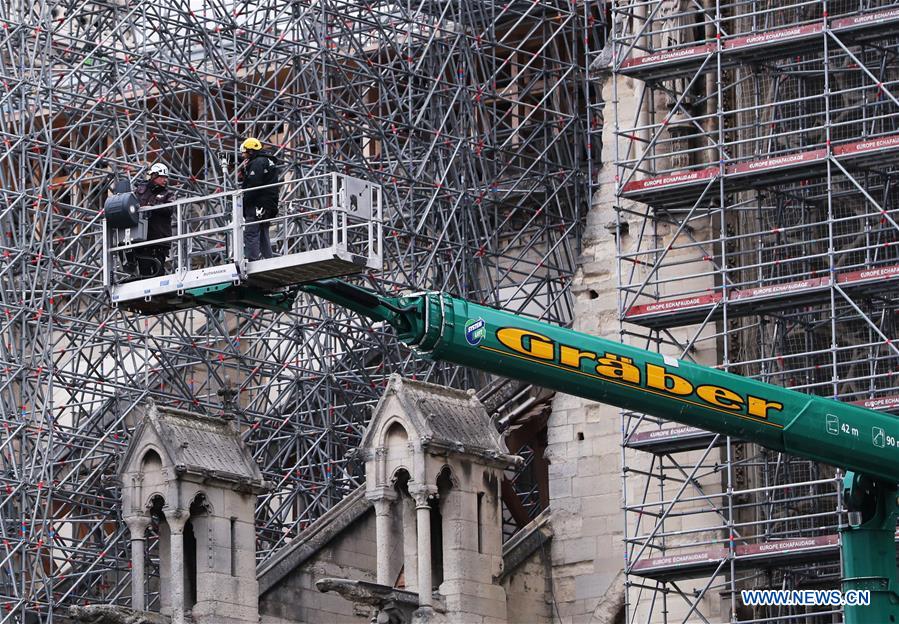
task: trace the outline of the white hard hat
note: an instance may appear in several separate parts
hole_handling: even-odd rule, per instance
[[[154,163],[150,168],[149,173],[151,177],[163,176],[168,177],[169,173],[168,167],[162,163]]]

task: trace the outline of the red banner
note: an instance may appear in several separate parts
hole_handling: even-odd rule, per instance
[[[673,50],[668,50],[656,52],[642,56],[630,58],[621,63],[621,68],[634,67],[643,67],[648,65],[659,64],[671,61],[688,59],[699,56],[703,56],[714,50],[714,44],[708,44]]]
[[[819,149],[802,152],[787,154],[765,159],[749,161],[727,166],[725,171],[729,174],[740,174],[774,169],[787,168],[812,162],[825,159],[827,157],[827,153],[825,149]]]
[[[892,149],[899,147],[899,135],[889,135],[868,140],[834,147],[833,151],[836,156],[848,155]]]
[[[691,308],[709,305],[716,303],[723,297],[719,294],[705,295],[687,298],[632,306],[624,315],[627,317],[684,309],[682,308]]]
[[[649,431],[638,432],[632,435],[630,439],[631,443],[654,440],[668,440],[677,438],[683,436],[702,434],[708,434],[707,431],[695,427],[687,426],[676,427]]]
[[[816,278],[799,281],[754,288],[731,291],[730,299],[734,300],[768,296],[807,290],[829,285],[830,281],[829,277],[823,278]]]
[[[734,548],[735,556],[757,557],[768,554],[792,553],[801,554],[805,551],[829,548],[838,545],[838,535],[824,535],[807,538],[798,538],[754,544],[739,545]],[[728,550],[722,547],[704,551],[644,559],[637,561],[631,568],[635,571],[649,571],[675,567],[688,567],[693,564],[708,563],[716,563],[727,557]]]
[[[879,24],[891,21],[899,20],[899,9],[892,9],[884,11],[862,15],[842,18],[832,21],[832,29],[849,28],[857,26]]]
[[[624,193],[642,190],[671,187],[693,183],[698,181],[710,179],[718,173],[718,167],[711,167],[703,169],[691,171],[667,174],[661,176],[628,182],[622,189]]]
[[[838,535],[825,535],[815,537],[791,539],[761,543],[757,544],[739,545],[735,547],[735,554],[738,556],[747,556],[798,551],[802,551],[808,549],[825,547],[834,545],[838,543]]]
[[[899,266],[895,265],[891,265],[872,269],[867,269],[849,272],[838,275],[837,280],[838,284],[848,284],[872,280],[892,279],[899,276]]]
[[[717,548],[711,550],[689,553],[644,559],[639,560],[632,565],[632,570],[649,570],[677,566],[688,566],[692,564],[711,562],[717,562],[725,558],[729,552],[724,548]]]
[[[797,39],[821,33],[823,30],[823,23],[817,23],[798,26],[733,38],[725,42],[723,46],[726,50],[748,48]]]
[[[899,395],[895,396],[890,396],[854,401],[851,402],[851,404],[860,406],[869,409],[880,411],[885,411],[897,408],[899,408]]]

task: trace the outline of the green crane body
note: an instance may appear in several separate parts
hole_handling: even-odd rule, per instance
[[[842,533],[843,589],[871,589],[871,605],[845,607],[846,623],[899,622],[899,590],[896,565],[897,484],[899,473],[899,417],[806,394],[495,309],[441,293],[431,292],[402,297],[385,297],[336,279],[305,284],[301,289],[393,326],[400,340],[430,359],[450,362],[506,377],[526,381],[565,393],[755,442],[769,448],[849,470],[845,480],[846,501],[851,523]]]

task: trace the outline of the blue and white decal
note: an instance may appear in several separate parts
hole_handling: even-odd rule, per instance
[[[479,319],[466,321],[465,330],[465,338],[469,345],[476,346],[480,344],[486,335],[486,328],[485,321],[481,318],[477,318]]]

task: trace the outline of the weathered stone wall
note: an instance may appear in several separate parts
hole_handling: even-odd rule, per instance
[[[610,589],[623,564],[620,459],[620,421],[617,409],[559,393],[554,400],[552,414],[548,422],[548,443],[550,508],[554,535],[552,543],[552,595],[557,622],[588,621]],[[607,163],[599,173],[599,192],[595,195],[588,215],[579,269],[572,287],[575,296],[574,329],[618,341],[616,255],[615,237],[605,226],[614,222],[614,140],[611,123],[607,123],[603,135],[603,162]],[[621,80],[619,86],[619,111],[623,114],[636,109],[633,85]],[[603,99],[612,102],[612,83],[610,79],[604,86]],[[606,119],[611,120],[611,105],[607,105]]]
[[[550,565],[549,550],[548,546],[536,550],[512,572],[507,575],[503,582],[506,596],[507,621],[511,623],[532,624],[552,624],[552,606],[549,580],[550,576]]]
[[[262,624],[317,624],[325,622],[332,624],[367,624],[371,616],[371,607],[351,603],[335,593],[322,594],[314,586],[315,581],[328,577],[376,581],[375,516],[373,510],[369,509],[366,513],[260,596],[259,606]]]
[[[554,535],[552,546],[552,591],[554,622],[571,623],[611,624],[623,621],[624,593],[622,570],[624,565],[621,424],[619,409],[561,394],[556,397],[548,424],[549,493]],[[575,295],[574,329],[616,341],[626,340],[644,348],[648,345],[623,338],[619,332],[618,303],[617,247],[628,251],[639,247],[642,223],[637,215],[646,208],[641,205],[629,206],[615,198],[615,140],[612,119],[613,84],[611,79],[604,84],[603,99],[608,102],[603,137],[603,164],[587,221],[580,267],[572,287]],[[639,84],[629,78],[617,79],[618,119],[621,128],[637,126]],[[678,527],[666,525],[666,530],[695,528],[714,525],[716,521],[704,513],[677,520]],[[715,364],[717,354],[713,340],[699,341],[692,355],[700,363]],[[646,452],[627,451],[624,462],[633,469],[647,470],[652,457]],[[626,215],[629,227],[622,230],[617,241],[615,204],[633,208],[635,213]],[[659,237],[651,246],[644,241],[640,248],[665,247],[676,231],[676,227],[648,232]],[[661,610],[655,605],[650,616],[642,603],[631,601],[631,610],[640,614],[635,621],[654,621]],[[645,480],[637,478],[628,481],[628,498],[633,500],[644,497]],[[717,597],[704,599],[701,609],[705,614],[717,612]],[[710,277],[701,283],[676,282],[676,288],[711,288]],[[686,344],[695,327],[672,331],[672,335]],[[686,614],[689,605],[671,603],[671,614]],[[695,237],[713,236],[718,224],[708,223],[708,232],[694,231]],[[720,478],[710,477],[702,483],[720,491]],[[646,500],[663,499],[651,484]],[[710,533],[688,537],[697,542],[714,538]],[[702,587],[704,580],[683,583],[681,587]],[[682,354],[665,348],[662,352],[679,358]],[[645,521],[639,531],[644,534],[652,530]],[[637,274],[628,281],[640,283],[644,276]],[[687,253],[697,253],[695,247]]]

